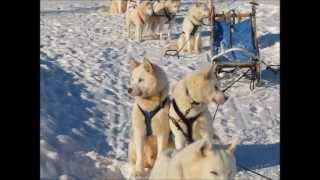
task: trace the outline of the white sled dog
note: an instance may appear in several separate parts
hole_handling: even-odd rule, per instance
[[[175,145],[178,150],[184,147],[188,144],[196,140],[203,138],[215,138],[219,139],[217,135],[214,133],[214,129],[212,125],[212,118],[209,112],[208,107],[209,103],[214,102],[217,104],[222,104],[226,101],[226,97],[223,92],[219,90],[217,77],[215,72],[217,64],[213,63],[209,68],[206,68],[185,77],[177,83],[173,89],[171,102],[169,112],[170,128],[174,136]]]
[[[152,3],[151,1],[143,1],[135,7],[127,12],[126,19],[126,24],[128,33],[128,37],[130,40],[131,36],[131,30],[133,25],[135,28],[135,38],[137,42],[141,42],[142,40],[143,30],[147,27],[145,26],[149,23],[151,15],[153,14]]]
[[[167,34],[167,38],[171,40],[171,30],[174,25],[175,21],[175,17],[179,9],[181,2],[181,0],[161,0],[159,1],[155,1],[153,4],[153,14],[151,18],[149,26],[154,36],[155,35],[159,35],[161,40],[164,39],[163,34],[163,28],[165,24],[168,24]]]
[[[184,19],[182,26],[182,32],[179,37],[176,43],[174,44],[169,45],[167,49],[182,51],[182,52],[195,53],[199,54],[201,52],[202,46],[201,34],[199,33],[199,29],[201,26],[203,19],[208,17],[210,12],[208,7],[206,4],[202,3],[195,3],[189,10],[187,14]]]
[[[234,141],[229,145],[225,147],[221,145],[212,145],[210,141],[203,139],[190,144],[186,147],[180,151],[176,152],[178,150],[167,150],[161,154],[159,158],[156,160],[155,165],[150,174],[149,180],[166,180],[164,179],[173,180],[230,180],[234,180],[235,175],[236,171],[236,160],[234,156],[234,152],[236,147],[238,143],[238,140]]]
[[[144,58],[143,63],[139,63],[134,58],[130,58],[129,62],[131,69],[131,73],[130,88],[128,88],[128,93],[136,98],[133,105],[132,112],[133,143],[131,145],[135,146],[129,148],[134,150],[135,157],[134,172],[134,176],[141,176],[145,175],[144,168],[144,146],[146,141],[146,137],[155,136],[157,144],[157,158],[164,149],[168,147],[169,135],[170,131],[168,114],[169,108],[168,98],[169,82],[165,72],[158,66],[152,63],[146,58]]]

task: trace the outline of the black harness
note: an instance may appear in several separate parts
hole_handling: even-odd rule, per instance
[[[192,36],[194,36],[198,29],[199,29],[200,25],[196,25],[191,22],[192,23],[194,27],[190,34]]]
[[[164,13],[168,20],[168,23],[172,21],[170,20],[173,20],[175,16],[175,14],[168,12],[167,8],[164,8]]]
[[[190,21],[193,26],[194,26],[190,34],[192,36],[196,35],[195,34],[198,30],[201,25],[200,23],[200,25],[196,25]],[[182,32],[182,34],[185,34],[185,32]]]
[[[201,112],[195,116],[194,117],[186,118],[186,114],[187,116],[192,108],[192,105],[199,105],[200,103],[192,99],[191,106],[191,108],[187,109],[185,115],[183,114],[176,103],[175,99],[172,99],[172,103],[174,110],[178,116],[179,116],[180,120],[178,120],[170,116],[169,117],[177,128],[180,130],[189,143],[195,142],[194,141],[193,137],[192,132],[193,123],[200,117],[202,113]],[[178,123],[181,119],[184,124],[185,124],[187,128],[187,132],[184,131]],[[188,90],[186,92],[187,94],[190,98]]]
[[[195,19],[198,21],[200,21],[200,24],[198,25],[195,24],[190,20],[191,23],[194,27],[191,33],[189,34],[192,36],[194,36],[197,31],[201,25],[201,22],[203,21],[196,19],[194,16],[194,20]]]
[[[173,20],[176,14],[172,13],[171,13],[166,9],[168,8],[164,8],[164,10],[163,8],[164,14],[156,14],[153,9],[152,7],[153,14],[152,12],[152,16],[162,16],[167,18],[168,19],[167,23],[168,23],[172,20]]]
[[[150,111],[147,111],[143,110],[138,104],[138,107],[143,115],[144,115],[146,128],[146,135],[147,137],[152,135],[152,128],[151,124],[152,122],[152,118],[164,107],[166,103],[169,98],[167,96],[164,101],[159,104],[154,110]]]

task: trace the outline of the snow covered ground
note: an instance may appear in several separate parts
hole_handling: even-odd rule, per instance
[[[127,59],[130,55],[138,59],[146,55],[154,62],[164,68],[172,84],[188,73],[207,65],[206,55],[208,51],[204,51],[199,55],[178,59],[174,57],[163,57],[162,53],[168,42],[157,40],[148,40],[139,44],[127,39],[125,28],[124,15],[116,16],[104,16],[97,13],[97,9],[105,5],[105,1],[83,0],[79,1],[65,0],[41,0],[41,52],[40,56],[41,70],[41,172],[41,179],[57,179],[61,180],[80,179],[124,179],[128,176],[127,151],[128,142],[131,131],[130,111],[133,99],[127,92],[129,77],[127,65]],[[213,125],[224,142],[229,142],[233,136],[241,134],[242,141],[236,152],[238,162],[246,166],[274,179],[279,179],[280,169],[279,165],[280,153],[280,118],[279,75],[274,74],[263,67],[262,77],[266,84],[262,87],[258,87],[251,92],[249,88],[249,80],[243,79],[227,92],[230,98],[219,110]],[[280,15],[279,0],[258,0],[257,16],[258,36],[262,59],[268,63],[279,64],[280,56]],[[250,4],[245,0],[215,1],[216,11],[226,11],[232,8],[244,10],[250,10]],[[177,21],[177,27],[174,32],[176,36],[180,31],[183,17],[190,5],[191,0],[183,2]],[[249,172],[239,169],[236,179],[261,179],[260,177]],[[202,28],[205,49],[208,49],[208,27]],[[225,78],[221,85],[227,85],[230,79]],[[216,106],[212,105],[209,111],[214,112]]]

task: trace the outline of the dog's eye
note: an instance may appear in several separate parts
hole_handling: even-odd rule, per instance
[[[210,171],[210,173],[216,175],[214,176],[218,176],[218,173],[215,171]]]
[[[144,80],[141,78],[139,78],[138,82],[142,82]]]

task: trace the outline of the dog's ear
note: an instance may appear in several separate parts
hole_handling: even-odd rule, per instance
[[[132,70],[135,69],[138,65],[139,67],[140,63],[136,61],[133,57],[130,57],[128,61],[130,67],[130,71],[134,71]]]
[[[211,150],[212,146],[211,142],[207,139],[202,139],[204,140],[200,140],[200,142],[196,142],[197,144],[196,150],[196,154],[200,157],[205,157],[207,155],[207,151]]]
[[[231,145],[230,143],[227,147],[227,152],[230,154],[234,154],[235,151],[237,146],[240,142],[240,137],[236,137],[232,140]]]
[[[154,69],[154,68],[151,62],[145,57],[144,57],[143,61],[144,67],[146,71],[152,73]]]
[[[211,64],[210,68],[207,69],[204,73],[204,78],[207,79],[211,79],[214,75],[216,71],[217,65],[217,64],[214,60],[212,64]]]

